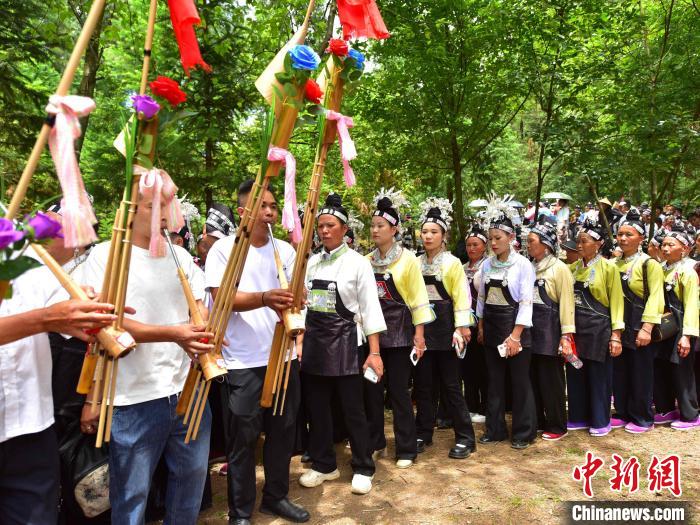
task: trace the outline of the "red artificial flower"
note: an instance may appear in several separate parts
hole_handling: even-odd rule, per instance
[[[334,39],[329,40],[329,45],[326,51],[338,56],[342,57],[347,55],[349,51],[349,47],[347,41],[340,39]]]
[[[165,76],[158,76],[155,81],[150,82],[149,86],[153,94],[166,100],[174,107],[186,101],[187,97],[184,91],[182,91],[177,82]]]
[[[305,85],[305,98],[311,102],[315,104],[320,104],[323,93],[320,87],[314,79],[308,79]]]

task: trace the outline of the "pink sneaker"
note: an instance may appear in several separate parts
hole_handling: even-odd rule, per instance
[[[659,424],[659,425],[671,423],[675,421],[680,419],[680,414],[678,410],[674,410],[669,412],[663,413],[657,413],[654,417],[654,424]]]
[[[606,425],[608,426],[597,428],[592,428],[589,430],[589,434],[594,437],[602,437],[607,435],[611,432],[612,428],[610,424]]]
[[[639,434],[644,433],[654,428],[654,425],[648,426],[650,427],[645,427],[637,425],[631,422],[630,422],[625,425],[625,431],[631,433],[635,434]]]
[[[700,416],[693,421],[684,421],[678,420],[671,423],[671,428],[678,430],[691,430],[700,427]]]
[[[622,428],[626,426],[628,422],[622,419],[614,417],[613,416],[610,420],[610,424],[611,428],[615,429]]]

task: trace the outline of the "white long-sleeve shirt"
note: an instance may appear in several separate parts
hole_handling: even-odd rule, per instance
[[[535,272],[531,263],[523,256],[511,250],[508,261],[510,265],[506,268],[499,268],[494,264],[497,259],[495,255],[485,260],[481,267],[478,281],[477,317],[483,318],[483,314],[486,297],[486,280],[501,280],[506,279],[509,292],[514,301],[518,302],[519,306],[515,324],[532,327],[532,311],[533,289],[535,278]]]
[[[354,319],[358,326],[358,330],[365,336],[386,331],[386,326],[379,301],[376,282],[370,262],[362,255],[342,244],[341,246],[329,253],[323,250],[310,258],[307,266],[306,281],[308,288],[312,279],[318,279],[336,282],[337,286],[336,290],[342,300],[345,307],[355,314]],[[358,344],[363,339],[358,336]]]

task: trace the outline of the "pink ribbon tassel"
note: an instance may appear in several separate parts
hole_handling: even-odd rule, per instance
[[[139,192],[144,199],[152,199],[151,222],[151,235],[149,247],[150,255],[154,257],[162,257],[166,255],[166,244],[162,234],[162,220],[165,219],[168,230],[172,232],[178,232],[185,224],[176,194],[178,189],[167,172],[157,168],[149,170],[135,164],[133,173],[141,176],[139,183]]]
[[[297,243],[301,241],[302,237],[301,232],[301,222],[297,210],[297,202],[295,185],[296,165],[295,159],[289,151],[275,146],[271,146],[268,152],[268,160],[273,162],[277,161],[282,163],[285,167],[285,179],[284,202],[282,217],[282,226],[290,232],[292,241]]]
[[[95,102],[89,97],[52,95],[46,108],[46,112],[56,117],[48,139],[49,147],[63,194],[61,204],[64,241],[64,245],[69,248],[75,248],[87,245],[97,240],[93,225],[97,221],[86,192],[75,153],[74,141],[81,136],[80,117],[88,114],[95,109]]]
[[[354,127],[353,119],[332,110],[326,110],[326,119],[337,122],[337,127],[338,139],[341,152],[341,157],[344,170],[344,178],[347,186],[351,187],[355,185],[356,181],[350,162],[357,157],[357,153],[355,145],[349,134],[349,128]]]

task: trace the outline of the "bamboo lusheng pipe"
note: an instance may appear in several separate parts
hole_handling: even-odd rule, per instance
[[[298,312],[295,314],[288,308],[282,312],[282,316],[283,322],[287,335],[292,338],[299,336],[304,333],[304,319]],[[281,289],[289,290],[289,283],[286,275],[286,271],[279,252],[276,240],[273,234],[272,227],[268,222],[269,237],[273,247],[273,252],[276,268]]]
[[[64,70],[55,93],[60,96],[67,95],[78,67],[95,29],[101,20],[106,0],[94,0],[91,6],[82,29]],[[47,120],[42,126],[23,171],[17,184],[4,217],[11,220],[17,216],[21,204],[24,199],[33,175],[37,167],[49,137],[51,126]],[[10,285],[9,281],[0,281],[0,304],[6,296]]]
[[[336,123],[322,118],[319,139],[304,215],[302,239],[297,248],[297,255],[290,288],[294,296],[295,303],[292,309],[293,313],[300,314],[302,307],[306,271],[315,227],[315,222],[325,165],[329,149],[335,143],[337,130]],[[273,406],[273,399],[281,394],[285,398],[291,360],[285,360],[284,356],[291,343],[290,338],[273,337],[269,360],[264,381],[261,402],[262,407],[269,408]],[[324,108],[339,112],[344,94],[344,81],[341,77],[342,69],[338,68],[331,56],[327,65],[328,79],[324,101]],[[281,376],[286,377],[280,390]],[[277,402],[275,401],[275,411],[277,411]],[[282,401],[282,412],[284,406]]]
[[[167,229],[163,229],[164,235],[172,256],[175,262],[179,278],[188,307],[193,324],[200,326],[206,325],[191,288],[187,277],[178,259]],[[206,379],[209,380],[226,375],[227,370],[218,364],[215,356],[211,353],[197,355],[197,359],[200,366]],[[202,342],[208,343],[206,339]]]

